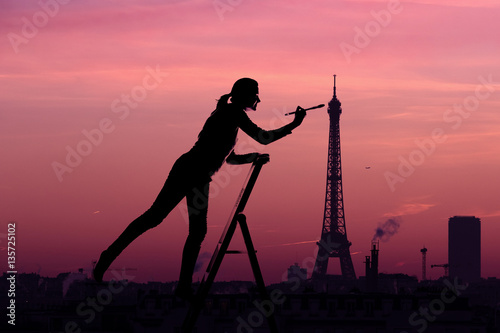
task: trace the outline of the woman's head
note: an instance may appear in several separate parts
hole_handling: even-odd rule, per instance
[[[231,103],[235,104],[244,108],[250,108],[255,110],[257,105],[260,101],[258,94],[259,94],[258,85],[257,81],[250,78],[241,78],[235,82],[230,93],[231,97]]]

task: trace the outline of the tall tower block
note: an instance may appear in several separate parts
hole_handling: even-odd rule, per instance
[[[481,236],[480,219],[474,216],[455,216],[448,219],[448,253],[449,275],[451,279],[457,277],[465,282],[475,282],[480,280],[481,276]]]
[[[328,153],[326,189],[324,215],[320,241],[317,243],[319,247],[312,277],[314,281],[324,280],[326,276],[329,258],[336,257],[340,259],[342,277],[347,280],[355,280],[356,277],[350,253],[351,242],[347,240],[344,212],[341,161],[340,130],[339,125],[340,115],[342,111],[341,104],[336,95],[336,75],[334,75],[334,80],[333,97],[328,105],[328,110],[330,121]]]

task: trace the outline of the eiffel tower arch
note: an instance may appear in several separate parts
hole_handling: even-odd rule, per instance
[[[318,249],[315,265],[312,275],[312,280],[316,282],[325,281],[327,272],[329,258],[339,258],[341,271],[343,279],[348,280],[355,280],[356,277],[350,253],[351,242],[347,239],[344,211],[342,181],[340,134],[339,120],[342,111],[341,104],[336,95],[336,75],[334,75],[334,84],[333,97],[328,105],[328,110],[330,121],[328,153],[327,174],[324,215],[320,241],[317,243]]]

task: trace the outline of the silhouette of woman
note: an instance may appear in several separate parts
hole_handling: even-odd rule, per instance
[[[99,260],[95,266],[93,274],[96,281],[101,282],[105,272],[116,258],[130,243],[147,230],[159,225],[181,200],[186,196],[189,219],[189,232],[183,251],[179,282],[176,291],[177,296],[188,299],[192,296],[191,284],[193,272],[199,252],[207,231],[207,219],[209,184],[211,180],[211,176],[220,168],[224,161],[231,164],[251,163],[257,158],[269,159],[269,155],[254,153],[239,155],[235,154],[233,149],[239,128],[259,143],[268,144],[290,134],[292,130],[301,124],[305,116],[305,111],[299,107],[292,122],[278,129],[267,131],[262,129],[252,122],[245,112],[249,109],[255,110],[260,100],[258,96],[258,84],[255,80],[248,78],[242,78],[235,82],[230,93],[220,97],[215,110],[207,120],[199,134],[197,141],[191,150],[181,156],[174,164],[161,191],[152,205],[145,213],[130,223],[120,236],[101,254]]]

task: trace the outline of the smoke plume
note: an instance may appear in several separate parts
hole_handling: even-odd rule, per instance
[[[378,227],[375,229],[375,235],[374,235],[372,240],[375,241],[380,240],[383,242],[387,242],[393,235],[397,233],[400,226],[400,221],[396,218],[391,218],[382,223],[380,223]]]

